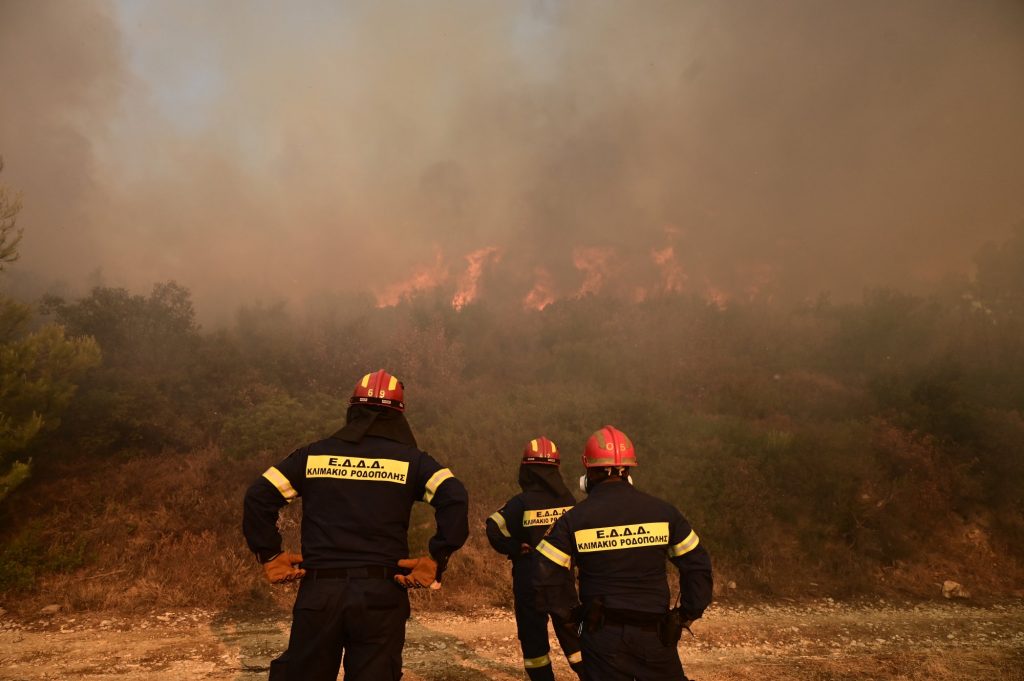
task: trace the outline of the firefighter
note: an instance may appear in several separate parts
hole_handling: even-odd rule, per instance
[[[682,631],[702,615],[712,597],[712,577],[710,557],[686,519],[673,505],[635,489],[629,472],[637,463],[634,447],[625,434],[611,426],[605,426],[588,438],[582,459],[586,470],[579,483],[588,496],[559,519],[536,548],[537,575],[535,579],[538,608],[580,622],[583,665],[593,681],[686,681],[676,646]],[[670,610],[670,592],[666,578],[666,557],[678,568],[680,604]],[[581,607],[572,594],[566,595],[561,585],[574,563],[578,568]]]
[[[357,383],[348,408],[346,425],[331,437],[302,447],[268,470],[248,490],[245,496],[243,530],[249,546],[263,565],[271,584],[302,579],[294,606],[288,649],[270,665],[270,681],[336,681],[343,656],[346,681],[398,680],[401,676],[406,621],[411,611],[406,588],[438,587],[451,554],[463,545],[468,535],[468,497],[465,489],[449,470],[419,449],[404,414],[404,388],[397,378],[381,370],[366,375]],[[428,543],[429,556],[409,558],[407,537],[411,507],[415,501],[425,501],[435,508],[436,533]],[[276,524],[280,508],[302,497],[301,555],[284,550]]]
[[[552,524],[575,504],[575,499],[566,487],[559,472],[560,457],[556,445],[545,436],[530,440],[523,453],[518,480],[522,491],[486,520],[486,533],[492,547],[512,561],[513,589],[517,629],[527,674],[532,681],[553,681],[547,626],[549,615],[534,608],[533,584],[534,562],[530,554]],[[572,669],[583,679],[579,639],[574,626],[566,620],[553,615],[552,626]],[[574,594],[574,583],[571,573],[566,572],[563,581],[564,588]]]

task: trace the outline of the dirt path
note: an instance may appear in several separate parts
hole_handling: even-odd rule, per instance
[[[954,602],[900,607],[882,602],[868,606],[848,606],[825,601],[791,606],[713,607],[694,628],[696,639],[684,634],[682,658],[689,675],[701,681],[875,679],[938,680],[951,679],[1024,680],[1024,603],[979,608]],[[217,681],[254,681],[265,678],[269,661],[285,646],[288,620],[197,611],[157,613],[141,618],[55,616],[26,622],[0,618],[0,680],[39,681],[46,679]],[[524,679],[513,619],[507,611],[491,610],[470,617],[432,613],[416,615],[411,622],[405,656],[406,679],[413,681],[506,681]],[[555,655],[558,678],[571,678],[563,658]]]

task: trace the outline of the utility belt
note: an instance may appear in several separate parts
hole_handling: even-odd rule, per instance
[[[663,615],[655,613],[620,609],[604,608],[604,616],[603,620],[605,624],[632,626],[639,629],[647,631],[657,631],[659,624],[663,617]]]
[[[305,580],[334,579],[355,579],[370,578],[391,579],[398,573],[398,569],[381,566],[366,566],[362,567],[306,569]]]
[[[579,633],[597,631],[606,625],[628,626],[645,631],[656,633],[664,646],[675,646],[679,641],[683,630],[686,626],[678,606],[663,614],[623,609],[606,608],[601,597],[584,604]]]

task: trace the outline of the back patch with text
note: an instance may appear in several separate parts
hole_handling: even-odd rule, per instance
[[[633,548],[656,545],[669,545],[669,522],[652,522],[639,524],[578,530],[574,533],[577,550],[581,552],[587,552]]]
[[[573,507],[569,506],[556,508],[529,510],[523,513],[522,523],[523,527],[540,526],[546,526],[551,524]]]
[[[408,476],[409,463],[404,461],[332,455],[310,455],[307,460],[306,478],[331,478],[364,481],[381,481],[405,484]]]

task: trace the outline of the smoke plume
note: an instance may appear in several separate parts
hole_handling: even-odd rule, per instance
[[[536,309],[557,299],[609,291],[635,301],[664,293],[693,293],[717,302],[761,296],[800,300],[828,290],[838,297],[856,296],[867,286],[929,287],[950,274],[969,271],[972,254],[983,242],[1004,237],[1024,213],[1024,5],[1015,0],[818,1],[480,2],[123,2],[0,2],[0,146],[8,168],[1,181],[24,192],[22,276],[79,286],[96,280],[138,288],[172,278],[192,288],[205,315],[256,299],[306,302],[326,292],[364,291],[383,306],[437,287],[458,306],[500,295]]]

